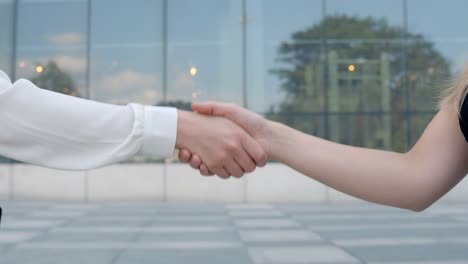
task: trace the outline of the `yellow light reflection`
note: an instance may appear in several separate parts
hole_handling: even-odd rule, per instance
[[[37,74],[38,73],[42,73],[44,70],[42,66],[37,66],[36,69]]]
[[[348,71],[353,72],[356,70],[356,66],[352,64],[351,63],[348,67]]]
[[[196,67],[191,67],[190,70],[190,74],[191,76],[195,76],[196,75],[198,71]]]

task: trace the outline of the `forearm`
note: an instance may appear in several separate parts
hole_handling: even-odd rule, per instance
[[[25,162],[53,168],[75,170],[80,170],[94,168],[124,160],[139,152],[146,155],[161,156],[166,156],[172,153],[175,141],[177,113],[173,110],[164,108],[156,108],[134,104],[126,106],[105,104],[64,95],[37,88],[30,82],[26,80],[21,80],[9,85],[4,80],[0,95],[0,155],[5,156]]]
[[[272,128],[271,153],[272,158],[277,160],[324,184],[340,191],[365,200],[382,204],[416,210],[421,210],[427,200],[426,191],[419,190],[419,188],[431,188],[431,186],[424,183],[422,179],[422,173],[417,161],[407,154],[353,147],[335,143],[311,136],[277,123],[269,123]]]

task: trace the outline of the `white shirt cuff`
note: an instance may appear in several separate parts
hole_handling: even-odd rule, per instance
[[[147,156],[158,157],[164,158],[169,157],[174,153],[177,131],[177,109],[172,107],[162,107],[144,106],[143,142],[143,144],[140,153]]]

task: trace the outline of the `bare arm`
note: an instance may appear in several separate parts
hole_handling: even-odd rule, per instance
[[[271,158],[282,162],[306,175],[340,191],[368,201],[418,211],[423,210],[441,197],[457,184],[466,174],[468,166],[468,148],[459,128],[457,114],[449,109],[443,109],[433,119],[415,146],[407,153],[399,153],[354,147],[339,144],[305,134],[281,124],[266,120],[257,115],[239,107],[229,104],[207,103],[194,105],[194,109],[205,114],[221,115],[231,119],[243,127],[262,144]],[[202,172],[207,168],[201,165]]]

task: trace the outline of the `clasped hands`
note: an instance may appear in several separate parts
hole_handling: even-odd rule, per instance
[[[268,127],[269,121],[259,115],[233,104],[213,102],[195,103],[191,106],[194,112],[178,110],[178,124],[176,146],[179,150],[179,161],[188,163],[195,169],[199,170],[201,174],[206,176],[217,175],[222,178],[241,177],[246,173],[254,171],[256,167],[266,165],[269,157],[269,139],[270,133]]]

